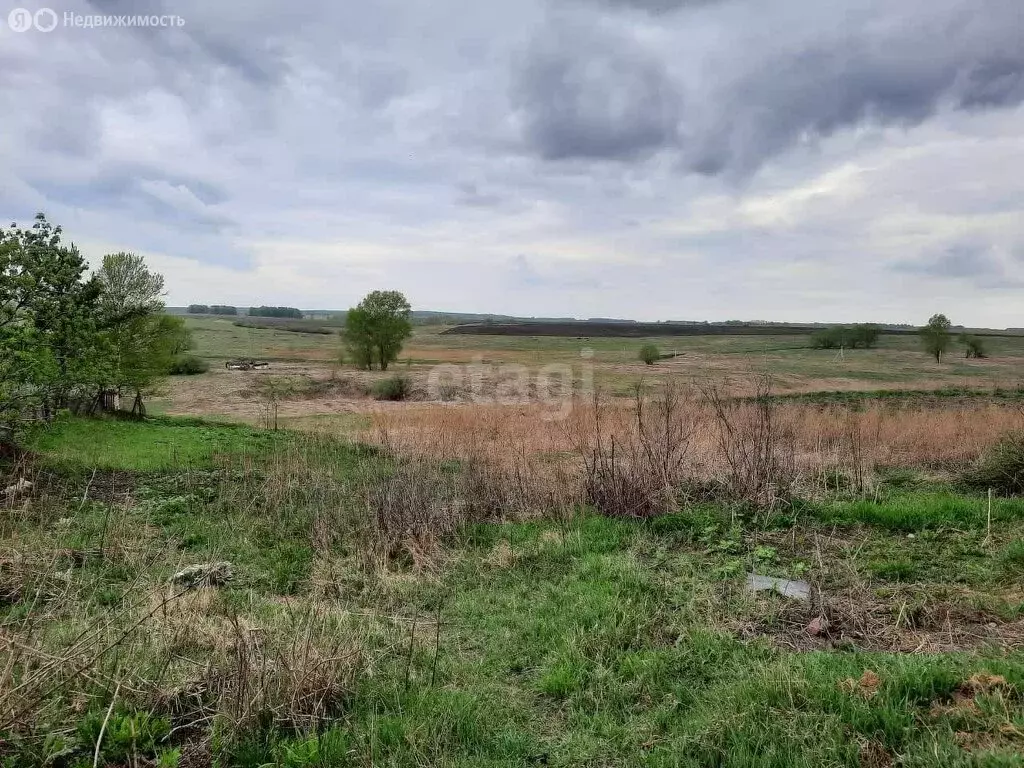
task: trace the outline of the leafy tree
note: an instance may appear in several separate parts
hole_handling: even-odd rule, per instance
[[[372,291],[356,307],[349,310],[346,316],[344,339],[354,363],[361,368],[371,369],[375,361],[383,371],[398,357],[403,343],[412,333],[410,304],[399,291]]]
[[[194,347],[194,338],[183,317],[173,315],[163,314],[159,316],[160,333],[166,335],[171,354],[176,356],[181,355],[190,350]]]
[[[874,347],[880,334],[880,330],[877,325],[869,323],[860,323],[853,326],[851,333],[851,344],[854,348],[861,347],[866,349]]]
[[[851,327],[843,326],[833,326],[815,330],[811,335],[811,346],[816,349],[863,348],[870,348],[875,345],[880,332],[877,326],[870,324],[856,324]]]
[[[0,230],[0,424],[4,425],[0,438],[7,442],[11,439],[21,411],[38,406],[42,386],[51,371],[52,356],[42,344],[40,336],[35,327],[31,309],[31,302],[36,289],[36,279],[26,269],[26,247],[29,235],[12,224],[10,229]]]
[[[128,392],[134,394],[133,413],[145,414],[143,395],[151,390],[157,381],[168,373],[177,356],[189,347],[188,332],[183,319],[162,314],[164,280],[162,276],[149,270],[142,256],[123,252],[106,255],[97,276],[102,287],[101,306],[102,324],[108,341],[109,369],[108,388],[114,388],[121,394]]]
[[[934,357],[938,363],[943,353],[949,348],[951,341],[950,329],[952,322],[943,314],[934,314],[925,326],[919,330],[925,351]]]
[[[645,344],[639,349],[638,358],[647,365],[652,365],[661,358],[659,347],[653,344]]]
[[[102,266],[97,274],[103,287],[101,305],[108,320],[115,323],[136,316],[144,316],[163,311],[164,278],[161,274],[150,272],[143,257],[132,253],[120,252],[104,256]]]
[[[976,336],[968,334],[965,332],[960,335],[959,340],[965,347],[965,358],[970,359],[982,359],[988,356],[983,340]]]
[[[76,247],[61,243],[62,229],[49,223],[43,214],[38,214],[31,228],[21,228],[14,224],[0,232],[0,355],[3,362],[0,407],[9,419],[27,410],[34,411],[46,418],[86,391],[94,391],[95,385],[103,376],[97,315],[101,286],[95,278],[85,278],[86,263]]]

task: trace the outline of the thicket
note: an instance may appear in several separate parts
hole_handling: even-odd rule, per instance
[[[872,324],[857,324],[850,326],[834,326],[817,330],[811,335],[811,347],[817,349],[841,349],[871,348],[876,345],[880,332],[879,328]]]
[[[111,394],[132,398],[132,413],[144,413],[144,398],[192,343],[183,319],[163,314],[163,276],[149,271],[141,257],[128,253],[107,254],[98,270],[89,275],[86,260],[74,245],[63,242],[61,230],[39,213],[31,227],[11,226],[0,230],[0,441],[13,442],[21,430],[35,420],[49,421],[62,409],[89,413],[111,402]]]
[[[302,319],[304,314],[298,308],[279,306],[275,307],[265,306],[253,307],[249,308],[248,315],[252,317],[270,317],[279,318]]]

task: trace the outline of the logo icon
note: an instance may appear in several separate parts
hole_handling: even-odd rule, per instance
[[[50,32],[56,27],[58,22],[57,15],[52,9],[46,8],[41,8],[35,14],[33,18],[35,27],[42,32]]]
[[[33,16],[29,10],[22,8],[16,8],[11,10],[8,16],[8,24],[13,31],[18,32],[23,32],[29,30],[33,25]]]

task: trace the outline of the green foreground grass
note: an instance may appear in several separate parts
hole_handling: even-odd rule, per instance
[[[394,462],[372,450],[333,442],[299,447],[293,437],[191,421],[116,422],[70,420],[36,439],[47,496],[2,511],[0,587],[31,568],[33,584],[0,591],[0,706],[0,766],[115,766],[496,766],[551,765],[750,766],[1019,766],[1024,745],[1024,596],[1024,501],[997,500],[990,521],[984,500],[954,491],[890,487],[875,500],[848,498],[804,505],[765,521],[709,505],[648,521],[611,520],[580,512],[564,519],[469,525],[440,548],[412,542],[371,563],[344,526],[366,508],[357,481],[387,476]],[[837,602],[796,605],[772,594],[748,595],[742,587],[747,571],[809,580]],[[166,580],[186,564],[230,561],[234,576],[224,584],[174,592]],[[97,469],[132,474],[131,494],[113,499],[82,490]],[[52,686],[29,686],[67,647],[78,648]],[[41,649],[8,669],[2,658],[7,641]],[[803,627],[822,612],[835,624],[834,637],[811,638]],[[90,651],[74,641],[91,626],[104,637]]]

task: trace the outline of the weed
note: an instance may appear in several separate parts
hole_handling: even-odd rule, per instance
[[[965,473],[965,480],[972,486],[984,489],[992,489],[1001,494],[1008,495],[1017,495],[1024,494],[1024,433],[1010,433],[989,449],[972,469]]]
[[[398,374],[382,379],[374,384],[371,391],[374,399],[378,400],[395,401],[400,401],[408,399],[412,393],[412,381],[408,376]]]
[[[195,375],[204,373],[209,370],[209,363],[205,360],[195,355],[183,355],[176,358],[172,363],[168,370],[169,375]]]

